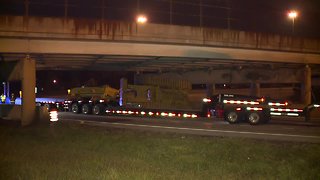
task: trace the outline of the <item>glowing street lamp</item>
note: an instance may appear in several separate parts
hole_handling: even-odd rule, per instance
[[[136,19],[136,22],[140,24],[142,24],[146,23],[148,19],[147,18],[145,15],[138,15]]]
[[[294,33],[294,26],[295,20],[298,16],[298,12],[294,10],[290,10],[292,11],[289,11],[287,15],[289,19],[292,19],[292,33]]]

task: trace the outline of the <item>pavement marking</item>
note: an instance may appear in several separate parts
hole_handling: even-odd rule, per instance
[[[294,137],[303,138],[307,138],[320,139],[320,136],[316,136],[300,135],[289,134],[269,133],[250,132],[248,131],[241,131],[221,130],[206,129],[192,128],[175,127],[165,126],[150,125],[134,124],[125,123],[109,122],[103,122],[91,121],[81,120],[67,119],[63,119],[63,121],[76,121],[84,123],[84,122],[89,123],[107,124],[124,126],[137,127],[156,128],[167,129],[180,130],[199,131],[211,132],[226,133],[242,134],[253,135],[260,135],[277,136]]]

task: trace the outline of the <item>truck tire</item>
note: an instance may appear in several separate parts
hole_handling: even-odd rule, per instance
[[[85,114],[91,114],[92,113],[92,109],[91,105],[88,104],[84,104],[82,107],[82,113]]]
[[[225,120],[229,122],[230,124],[234,124],[239,122],[239,115],[234,111],[229,111],[225,113]]]
[[[80,113],[80,108],[78,104],[77,103],[73,103],[71,106],[71,111],[74,113],[78,113],[76,114]]]
[[[98,104],[94,106],[93,109],[93,114],[97,115],[101,115],[105,113],[105,109],[104,105]]]
[[[263,118],[260,113],[256,112],[250,112],[248,115],[248,121],[251,125],[255,125],[260,123],[261,122]]]

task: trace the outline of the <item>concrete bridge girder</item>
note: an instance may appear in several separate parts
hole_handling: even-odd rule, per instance
[[[320,54],[305,53],[272,51],[248,49],[234,49],[219,47],[193,46],[165,44],[130,43],[120,42],[81,41],[67,40],[52,40],[30,39],[23,39],[1,38],[0,41],[0,52],[13,53],[22,53],[67,54],[107,55],[139,56],[172,57],[203,58],[209,59],[242,60],[256,62],[294,63],[305,64],[320,64]]]

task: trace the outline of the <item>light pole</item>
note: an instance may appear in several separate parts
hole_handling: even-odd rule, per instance
[[[170,25],[172,25],[172,14],[173,6],[173,2],[172,1],[174,0],[170,0]]]
[[[294,10],[290,10],[292,11],[289,11],[287,15],[290,20],[291,18],[292,22],[292,33],[294,33],[294,26],[295,20],[298,16],[298,12]]]
[[[140,8],[140,0],[137,0],[137,14],[138,14],[136,18],[136,22],[139,24],[145,24],[148,20],[146,16],[142,14],[141,15]]]

